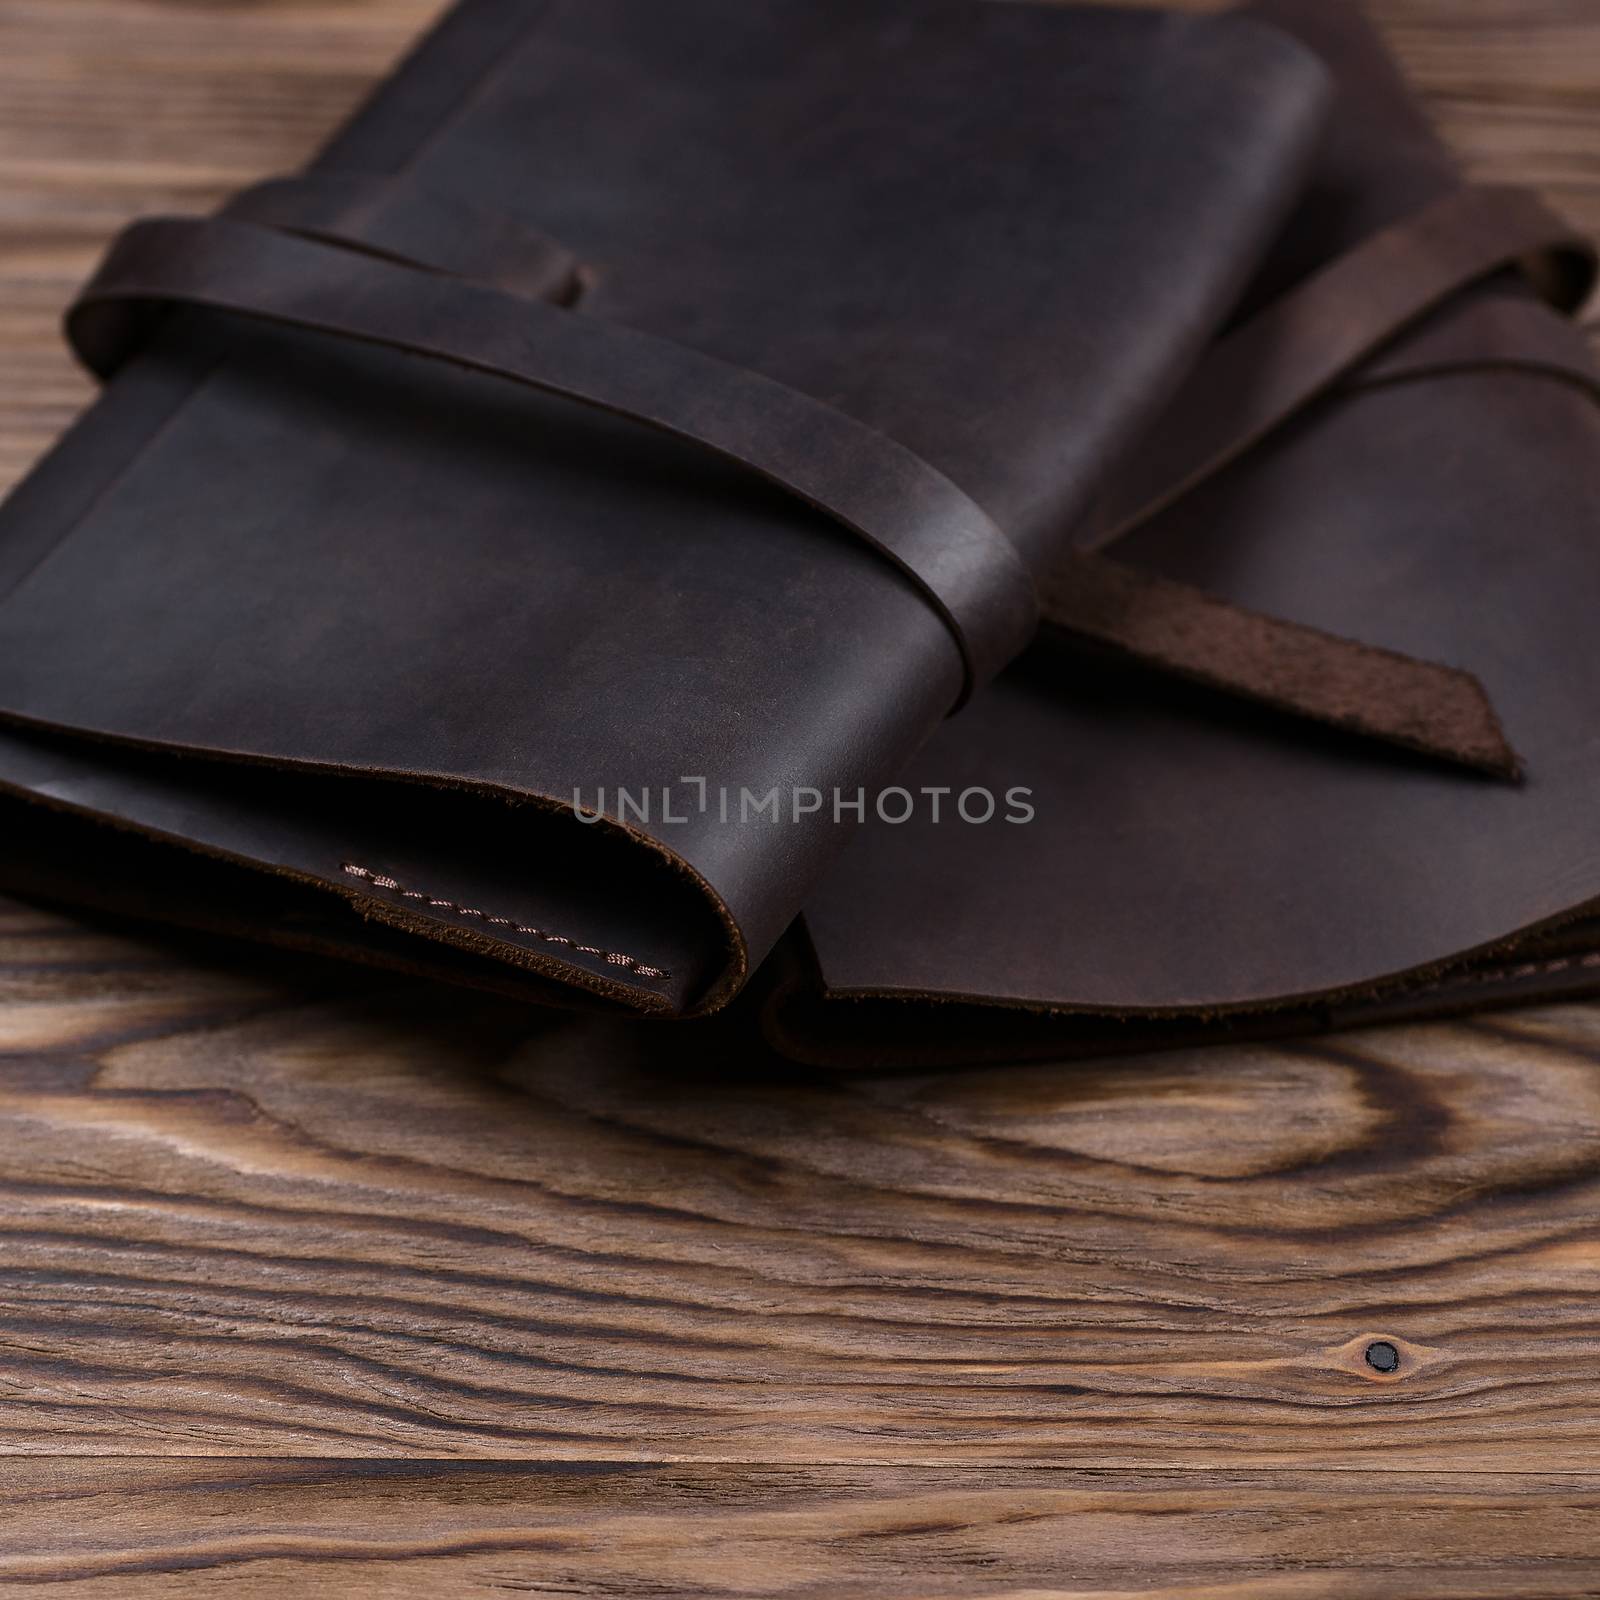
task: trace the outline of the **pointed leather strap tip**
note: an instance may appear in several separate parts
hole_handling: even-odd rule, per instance
[[[1282,712],[1405,749],[1513,784],[1523,780],[1522,762],[1508,741],[1486,690],[1473,674],[1239,608],[1215,597],[1097,555],[1077,554],[1058,565],[1042,595],[1045,624],[1138,662]]]

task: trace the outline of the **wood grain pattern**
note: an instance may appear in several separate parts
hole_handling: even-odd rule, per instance
[[[0,1587],[41,1594],[784,1596],[1570,1596],[1600,1592],[1600,1008],[1559,1008],[1298,1045],[988,1072],[834,1077],[773,1062],[735,1025],[610,1031],[382,977],[203,945],[0,903]],[[235,186],[302,161],[441,7],[429,0],[0,0],[0,485],[18,477],[89,396],[58,340],[56,317],[107,235],[133,213],[204,206]],[[1451,135],[1482,175],[1537,183],[1600,232],[1600,19],[1591,0],[1382,0],[1378,14]],[[1375,1338],[1401,1353],[1387,1376],[1364,1359]]]
[[[93,392],[59,338],[59,316],[110,236],[136,214],[204,210],[251,180],[300,167],[443,7],[437,0],[362,0],[176,4],[153,0],[0,0],[0,344],[5,382],[0,385],[0,491],[14,483],[70,422]]]
[[[9,1515],[0,1521],[0,1583],[51,1593],[183,1595],[222,1580],[246,1594],[919,1595],[1532,1596],[1600,1593],[1600,1278],[1600,1008],[1545,1009],[1444,1027],[1377,1030],[1298,1048],[1197,1052],[1102,1065],[839,1077],[783,1067],[730,1028],[614,1028],[600,1051],[585,1024],[408,983],[109,932],[16,905],[0,927],[0,1438]],[[1388,1377],[1363,1360],[1375,1337],[1401,1351]]]
[[[16,1521],[51,1517],[61,1529],[46,1550],[0,1526],[0,1584],[85,1595],[280,1593],[621,1596],[856,1597],[861,1600],[959,1594],[973,1600],[1145,1595],[1187,1600],[1434,1600],[1553,1600],[1598,1592],[1591,1554],[1600,1535],[1600,1478],[1537,1475],[1505,1483],[1469,1474],[1409,1477],[1398,1493],[1360,1474],[1215,1475],[1175,1487],[1169,1474],[1064,1474],[1017,1470],[876,1470],[407,1463],[31,1462],[8,1485]]]
[[[835,1078],[783,1066],[734,1029],[606,1026],[319,966],[268,983],[250,954],[226,965],[117,940],[20,908],[5,922],[0,1006],[9,1054],[0,1064],[0,1451],[936,1464],[989,1462],[1132,1468],[1276,1466],[1581,1471],[1600,1460],[1600,1009],[1576,1008],[1268,1049],[1175,1054],[1103,1065]],[[1363,1353],[1379,1337],[1402,1352],[1394,1375],[1373,1371]]]

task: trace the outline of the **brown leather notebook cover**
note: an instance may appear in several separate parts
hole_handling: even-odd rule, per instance
[[[825,811],[786,820],[574,815],[573,796],[709,791],[874,791],[1029,642],[1041,588],[1117,458],[1157,414],[1244,288],[1303,185],[1328,107],[1329,81],[1312,53],[1253,19],[955,0],[465,0],[307,174],[252,189],[213,219],[149,219],[128,229],[68,321],[76,348],[109,381],[103,397],[0,512],[0,783],[12,797],[7,882],[557,998],[682,1015],[733,997],[799,911],[850,834]],[[1107,559],[1097,578],[1138,584],[1132,569]]]
[[[252,190],[215,221],[141,224],[117,244],[70,326],[108,393],[0,515],[0,780],[17,801],[6,873],[13,885],[548,998],[688,1015],[724,1005],[804,907],[749,994],[783,1049],[832,1061],[959,1060],[1129,1048],[1496,1002],[1595,982],[1588,806],[1600,775],[1583,731],[1597,671],[1586,645],[1600,578],[1594,377],[1569,311],[1593,271],[1586,247],[1528,196],[1464,186],[1357,10],[1339,0],[1276,0],[1224,19],[971,2],[649,8],[639,0],[461,6],[307,176]],[[630,813],[615,796],[676,796],[937,793],[901,823],[806,814]],[[955,801],[1027,790],[1028,823],[965,822]],[[570,802],[606,791],[610,821],[580,823]]]

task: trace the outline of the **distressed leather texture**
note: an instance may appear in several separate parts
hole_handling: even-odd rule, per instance
[[[1356,9],[1340,0],[1272,0],[1220,19],[954,0],[503,4],[466,0],[312,168],[239,195],[216,220],[151,220],[129,230],[79,304],[70,332],[107,393],[0,514],[0,786],[8,793],[4,877],[15,888],[566,1003],[692,1016],[744,996],[787,1052],[837,1062],[1003,1059],[1268,1034],[1573,991],[1600,980],[1588,908],[1600,890],[1588,810],[1600,769],[1581,732],[1600,670],[1584,650],[1599,586],[1596,380],[1570,313],[1593,277],[1590,251],[1530,196],[1466,187]],[[574,794],[675,790],[691,774],[716,791],[929,789],[953,798],[908,823],[572,817]],[[1028,788],[1029,825],[961,823],[953,796]]]
[[[1034,584],[1064,547],[1116,457],[1160,409],[1239,294],[1301,186],[1327,111],[1327,78],[1310,53],[1258,22],[955,0],[683,0],[467,0],[303,178],[252,191],[213,221],[146,220],[124,237],[74,313],[69,332],[108,385],[103,399],[0,516],[0,781],[15,793],[276,875],[393,927],[639,1010],[693,1013],[730,998],[787,927],[846,838],[827,813],[776,826],[766,817],[577,821],[573,796],[654,793],[696,776],[712,791],[875,790],[1033,631]]]
[[[583,287],[583,269],[559,245],[530,240],[530,273],[543,292],[513,291],[461,274],[415,234],[434,206],[407,207],[403,185],[343,183],[350,221],[329,212],[326,182],[266,184],[241,200],[268,199],[272,226],[239,225],[237,203],[224,219],[148,219],[126,228],[67,315],[67,333],[86,366],[106,380],[140,352],[167,316],[198,306],[266,326],[324,335],[481,373],[644,425],[743,468],[833,519],[898,568],[941,618],[963,663],[958,709],[1027,645],[1042,624],[1246,698],[1509,779],[1520,770],[1482,685],[1469,674],[1240,609],[1096,553],[1076,552],[1037,581],[984,510],[929,462],[825,403],[682,345],[569,311]],[[1455,282],[1565,232],[1530,195],[1466,190],[1437,208],[1369,246],[1447,263]],[[1229,413],[1241,355],[1250,368],[1260,336],[1277,334],[1277,315],[1257,320],[1206,358],[1163,431],[1198,441],[1201,457],[1180,467],[1188,476],[1162,503],[1230,460],[1234,444],[1212,442],[1206,422]],[[1299,384],[1310,394],[1355,358],[1338,345],[1319,361],[1294,361],[1290,389],[1251,389],[1257,431],[1294,407]],[[1365,259],[1343,262],[1317,282],[1305,322],[1323,325],[1323,302],[1360,292]],[[1439,292],[1430,272],[1417,292]]]
[[[1282,719],[1043,641],[987,695],[978,715],[943,728],[900,781],[908,786],[1030,786],[1036,818],[1028,827],[867,826],[811,901],[788,966],[774,972],[774,1031],[795,1052],[861,1060],[1041,1056],[1294,1032],[1371,1018],[1424,1015],[1592,988],[1600,966],[1585,919],[1600,888],[1593,796],[1600,791],[1600,749],[1589,733],[1600,684],[1593,620],[1600,597],[1600,420],[1592,362],[1569,311],[1587,286],[1580,252],[1461,284],[1376,241],[1418,238],[1415,219],[1463,212],[1463,180],[1358,8],[1327,0],[1263,0],[1251,13],[1295,33],[1329,65],[1340,88],[1329,141],[1303,201],[1223,340],[1254,360],[1204,358],[1185,392],[1117,476],[1079,538],[1137,565],[1253,609],[1475,672],[1490,694],[1525,768],[1520,786],[1489,783]],[[1129,529],[1126,512],[1205,458],[1231,429],[1236,455]],[[1409,260],[1412,283],[1448,287],[1443,297],[1396,292]],[[1264,428],[1262,396],[1301,397]],[[1398,321],[1375,341],[1375,306]]]

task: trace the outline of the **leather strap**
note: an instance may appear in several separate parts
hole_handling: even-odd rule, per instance
[[[1033,582],[1009,540],[962,490],[911,451],[820,401],[681,345],[468,280],[446,277],[349,248],[234,220],[158,218],[126,229],[67,315],[68,337],[87,367],[105,378],[142,342],[152,317],[174,303],[201,306],[284,326],[380,345],[512,381],[623,416],[693,443],[749,469],[845,525],[905,572],[943,619],[963,659],[964,681],[958,705],[1026,646],[1039,621]]]
[[[1060,563],[1042,588],[1043,606],[1051,624],[1157,669],[1281,711],[1452,762],[1510,782],[1521,778],[1521,763],[1507,740],[1485,689],[1470,674],[1238,608],[1191,588],[1088,554],[1075,554]]]
[[[1587,342],[1567,318],[1543,307],[1530,306],[1524,301],[1498,297],[1474,303],[1467,315],[1434,325],[1372,359],[1343,388],[1343,392],[1359,392],[1400,383],[1465,374],[1520,373],[1564,383],[1600,402],[1600,371]]]
[[[1385,347],[1451,297],[1513,265],[1521,265],[1551,304],[1569,311],[1581,304],[1595,283],[1595,247],[1524,189],[1468,186],[1370,238],[1250,319],[1200,363],[1138,456],[1137,467],[1103,497],[1092,549],[1102,549],[1213,477],[1359,368],[1363,384],[1373,385],[1471,368],[1537,371],[1577,384],[1600,397],[1595,369],[1570,350],[1570,330],[1553,318],[1530,325],[1525,311],[1514,334],[1483,307],[1471,328],[1424,338],[1423,348],[1384,356]],[[1041,584],[1044,626],[1091,638],[1115,615],[1099,642],[1229,693],[1508,778],[1521,770],[1480,681],[1468,674],[1269,619],[1151,577],[1136,591],[1081,551],[1067,556]]]
[[[684,438],[749,468],[851,528],[912,578],[949,627],[966,667],[960,703],[1026,646],[1039,621],[1038,598],[1013,546],[977,506],[937,470],[892,440],[815,400],[689,349],[468,279],[488,242],[480,219],[466,219],[466,244],[452,254],[420,220],[416,190],[394,191],[380,180],[308,179],[276,181],[241,196],[222,220],[158,219],[134,224],[118,240],[68,315],[68,336],[86,365],[105,378],[138,346],[165,305],[192,304],[422,355],[597,406]],[[1049,588],[1049,620],[1077,636],[1230,693],[1503,775],[1518,770],[1480,687],[1470,676],[1222,605],[1204,594],[1096,556],[1082,555]],[[498,259],[521,258],[521,281],[559,297],[577,268],[570,251],[526,231]],[[1368,717],[1328,716],[1328,697],[1305,686],[1322,682],[1367,685],[1380,709]],[[1267,667],[1291,658],[1302,667],[1293,690]]]
[[[1114,485],[1101,502],[1093,548],[1101,548],[1150,519],[1242,456],[1409,326],[1470,285],[1518,263],[1530,262],[1530,273],[1565,310],[1581,304],[1595,280],[1595,247],[1527,190],[1510,187],[1465,187],[1375,235],[1279,298],[1214,347],[1196,369],[1139,453],[1137,467]]]
[[[584,272],[576,255],[567,247],[499,210],[487,211],[420,186],[412,179],[332,173],[313,173],[264,181],[232,197],[219,213],[226,218],[267,226],[336,244],[361,248],[397,261],[490,284],[526,297],[570,306],[580,297]]]

